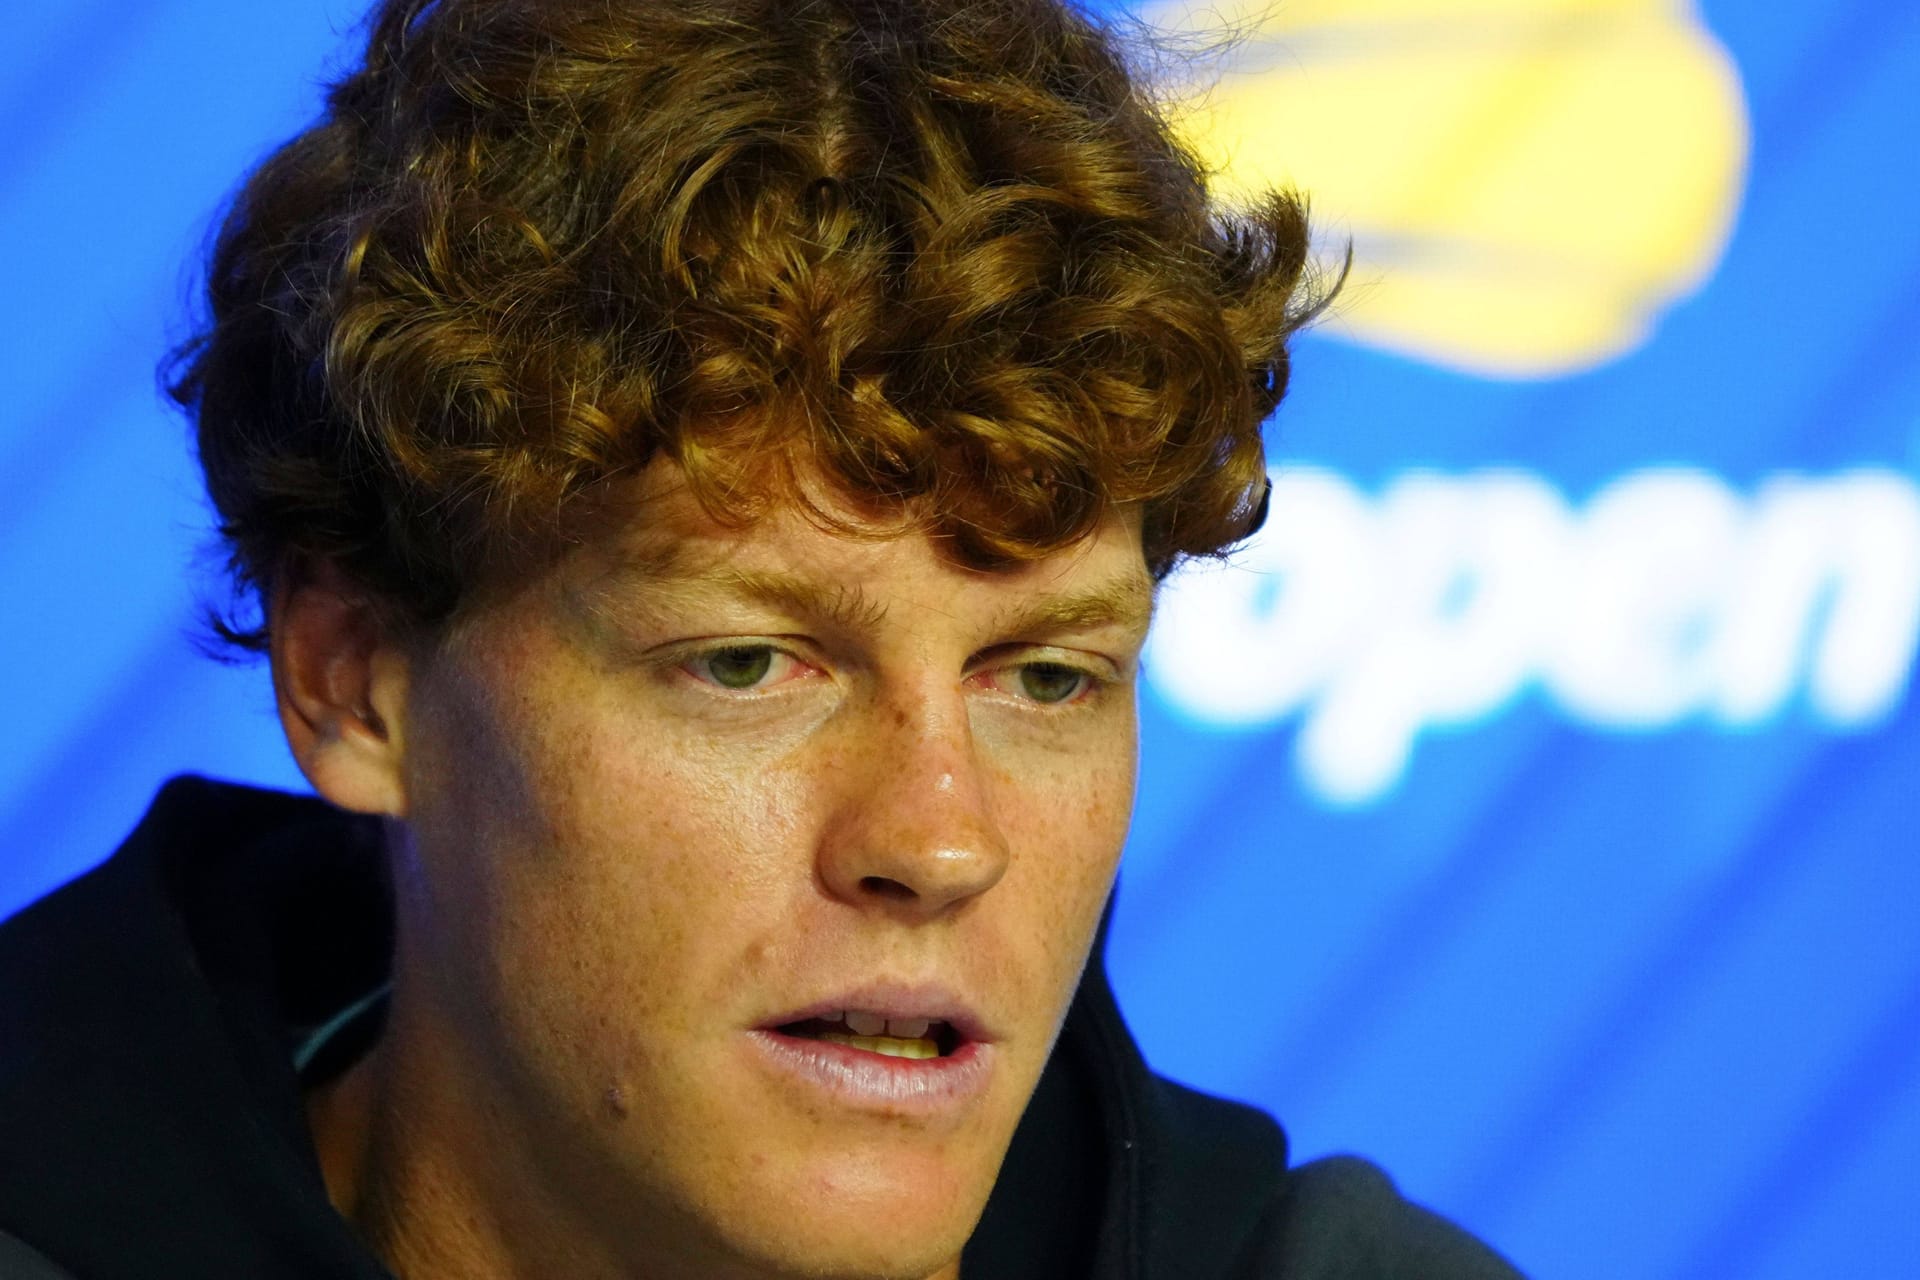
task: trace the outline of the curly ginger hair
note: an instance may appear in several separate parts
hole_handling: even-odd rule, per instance
[[[742,521],[784,491],[766,460],[801,457],[849,499],[911,516],[962,563],[990,569],[1070,546],[1116,507],[1138,505],[1150,570],[1227,547],[1244,531],[1265,470],[1260,426],[1286,390],[1288,337],[1325,302],[1307,287],[1308,231],[1303,203],[1280,193],[1232,214],[1209,205],[1204,176],[1127,64],[1119,37],[1058,0],[388,0],[372,14],[365,61],[331,89],[323,116],[254,171],[229,208],[209,261],[207,325],[174,356],[170,391],[189,412],[237,587],[263,601],[300,562],[327,559],[409,625],[447,619],[479,577],[562,543],[568,515],[661,455],[675,460],[710,513]],[[267,627],[220,623],[228,640],[259,648]]]

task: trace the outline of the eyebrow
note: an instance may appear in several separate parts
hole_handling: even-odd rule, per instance
[[[860,584],[839,583],[828,585],[788,574],[729,568],[659,580],[669,587],[682,584],[701,589],[716,588],[748,602],[831,625],[844,631],[876,627],[886,618],[887,605],[870,597]]]
[[[1000,619],[996,631],[1013,636],[1093,630],[1114,625],[1145,631],[1151,620],[1156,595],[1150,581],[1142,574],[1129,574],[1090,589],[1045,596],[1016,606]]]
[[[629,548],[619,564],[586,591],[588,611],[598,613],[623,585],[670,591],[719,591],[738,599],[851,630],[875,627],[887,618],[888,604],[875,599],[858,583],[823,583],[792,574],[724,566],[701,566],[690,561],[683,542],[662,540]],[[1011,606],[995,619],[994,632],[1011,637],[1092,630],[1115,625],[1144,631],[1150,623],[1157,593],[1145,573],[1128,573],[1090,588],[1045,595]]]
[[[718,594],[742,602],[765,606],[799,617],[814,619],[848,630],[879,625],[886,615],[886,605],[871,598],[858,584],[823,584],[793,575],[727,567],[693,569],[681,561],[630,560],[568,593],[576,610],[599,620],[619,611],[618,602],[626,594],[710,597]]]

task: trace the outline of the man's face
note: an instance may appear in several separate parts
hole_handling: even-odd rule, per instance
[[[543,1185],[617,1252],[677,1254],[700,1275],[771,1271],[926,1276],[953,1262],[974,1224],[1063,1019],[1107,895],[1130,812],[1136,759],[1133,677],[1152,595],[1136,521],[1115,516],[1082,544],[1016,570],[984,573],[953,566],[919,533],[864,539],[824,531],[784,508],[741,530],[714,524],[658,464],[647,476],[635,530],[585,547],[520,591],[479,608],[413,679],[407,721],[408,821],[397,864],[403,926],[392,1047],[435,1042],[449,1088],[480,1108],[500,1181]]]

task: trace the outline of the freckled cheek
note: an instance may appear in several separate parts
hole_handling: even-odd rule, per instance
[[[804,864],[806,789],[798,777],[762,762],[743,762],[669,732],[643,732],[619,724],[580,724],[552,755],[551,766],[561,777],[539,791],[566,799],[546,814],[547,859],[565,870],[575,923],[589,935],[618,938],[617,954],[632,962],[669,953],[712,952],[716,970],[731,970],[733,962],[720,953],[741,946],[787,917],[795,888],[809,884]]]
[[[773,949],[794,915],[790,890],[780,882],[777,853],[786,851],[781,828],[792,825],[779,787],[744,794],[737,780],[672,747],[642,752],[627,733],[584,726],[551,740],[528,790],[546,801],[537,821],[521,826],[513,867],[503,869],[494,896],[512,909],[496,916],[492,944],[499,988],[511,1009],[501,1010],[525,1042],[553,1047],[548,1059],[602,1105],[607,1084],[641,1093],[689,1087],[686,1048],[713,1038],[715,1012],[733,1009],[744,974],[764,970],[755,954]]]
[[[1010,909],[1021,913],[1023,933],[1045,949],[1045,964],[1067,995],[1083,962],[1110,889],[1130,817],[1135,771],[1131,749],[1103,752],[1104,759],[1082,758],[1076,765],[1050,768],[1008,778],[1001,807],[1010,828],[1007,833],[1014,855],[1005,888]]]

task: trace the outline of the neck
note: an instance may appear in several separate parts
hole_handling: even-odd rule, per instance
[[[380,1043],[336,1081],[308,1095],[307,1112],[330,1201],[395,1275],[412,1280],[501,1280],[558,1275],[594,1280],[665,1276],[673,1272],[594,1244],[607,1236],[590,1230],[591,1215],[559,1209],[561,1203],[581,1203],[568,1189],[545,1185],[509,1110],[470,1068],[476,1057],[408,1016],[413,1006],[396,986],[387,1026]],[[625,1224],[641,1236],[652,1235],[629,1213]]]

